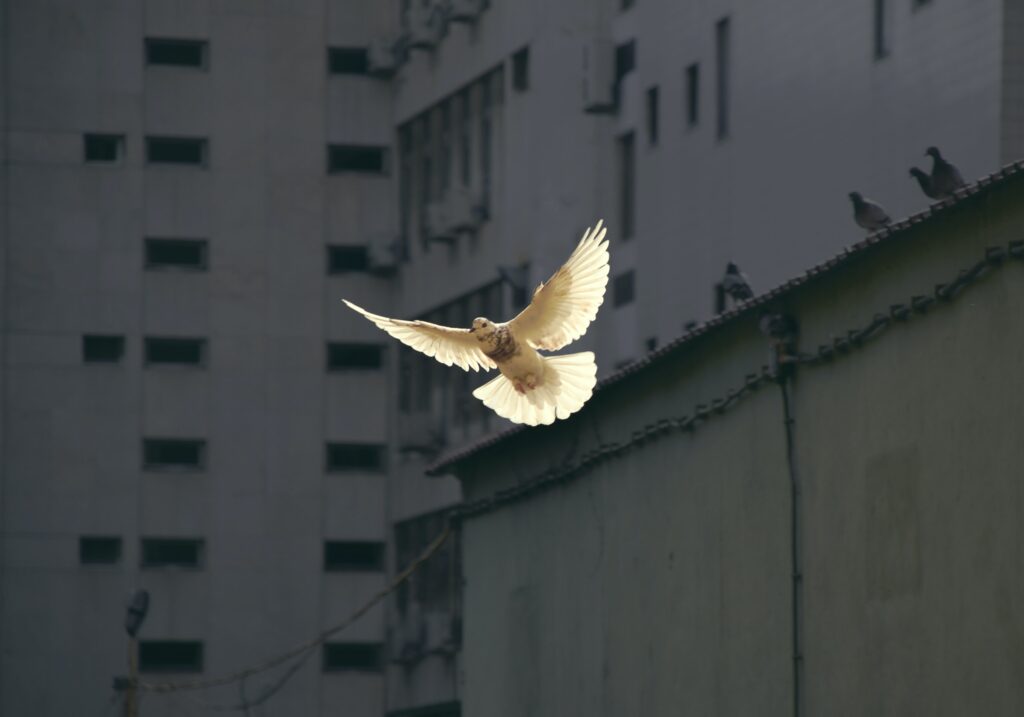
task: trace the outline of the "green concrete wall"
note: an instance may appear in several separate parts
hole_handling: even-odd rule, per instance
[[[796,469],[802,487],[800,561],[803,573],[801,714],[811,715],[1024,715],[1024,445],[1020,407],[1024,396],[1024,261],[1010,260],[959,294],[832,361],[800,367],[791,386]],[[780,387],[769,383],[690,433],[677,432],[634,446],[554,488],[464,521],[465,619],[465,715],[794,715],[790,483]],[[752,316],[738,319],[598,394],[580,415],[549,428],[527,430],[457,465],[468,503],[521,483],[551,467],[572,465],[598,444],[627,441],[635,430],[654,420],[691,413],[694,405],[723,395],[766,362],[768,348]],[[841,268],[788,294],[778,305],[801,319],[800,349],[809,352],[916,295],[928,294],[983,257],[985,248],[1024,238],[1024,180],[1012,179],[853,258]]]

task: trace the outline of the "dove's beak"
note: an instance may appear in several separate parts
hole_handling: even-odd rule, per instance
[[[469,333],[473,334],[476,330],[476,327],[473,327],[469,328]]]

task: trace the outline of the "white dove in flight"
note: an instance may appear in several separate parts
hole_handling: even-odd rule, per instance
[[[552,351],[560,349],[581,337],[594,319],[603,300],[609,276],[609,255],[605,229],[600,220],[593,230],[587,229],[576,248],[562,267],[536,289],[529,305],[509,322],[495,323],[484,317],[475,318],[470,329],[446,327],[427,322],[392,319],[371,313],[343,299],[345,304],[403,343],[449,366],[454,364],[464,370],[499,369],[501,375],[476,389],[472,394],[501,416],[515,422],[529,425],[550,424],[579,410],[590,397],[596,382],[597,366],[592,352],[543,357],[537,350]]]

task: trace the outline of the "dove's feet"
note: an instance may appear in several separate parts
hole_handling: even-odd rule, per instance
[[[517,393],[521,394],[525,394],[526,391],[523,383],[518,380],[513,380],[513,386]]]
[[[533,374],[528,374],[523,380],[517,379],[512,381],[515,391],[520,394],[524,394],[528,391],[534,390],[538,384],[537,377]]]

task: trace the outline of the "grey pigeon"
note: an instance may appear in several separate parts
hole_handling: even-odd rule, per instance
[[[850,192],[849,196],[853,204],[854,212],[854,218],[857,224],[870,232],[881,229],[890,223],[891,219],[880,205],[864,197],[858,192]]]
[[[964,187],[965,183],[959,170],[952,164],[944,159],[937,147],[932,146],[927,149],[925,154],[933,158],[933,165],[930,177],[934,197],[942,199],[951,197],[957,189]]]
[[[942,197],[936,194],[933,187],[930,175],[917,167],[912,167],[909,171],[910,175],[916,179],[921,189],[926,196],[932,199],[941,199]]]
[[[716,313],[722,313],[725,309],[725,300],[728,296],[736,303],[748,300],[754,296],[748,280],[735,263],[729,262],[722,280],[716,284]]]

